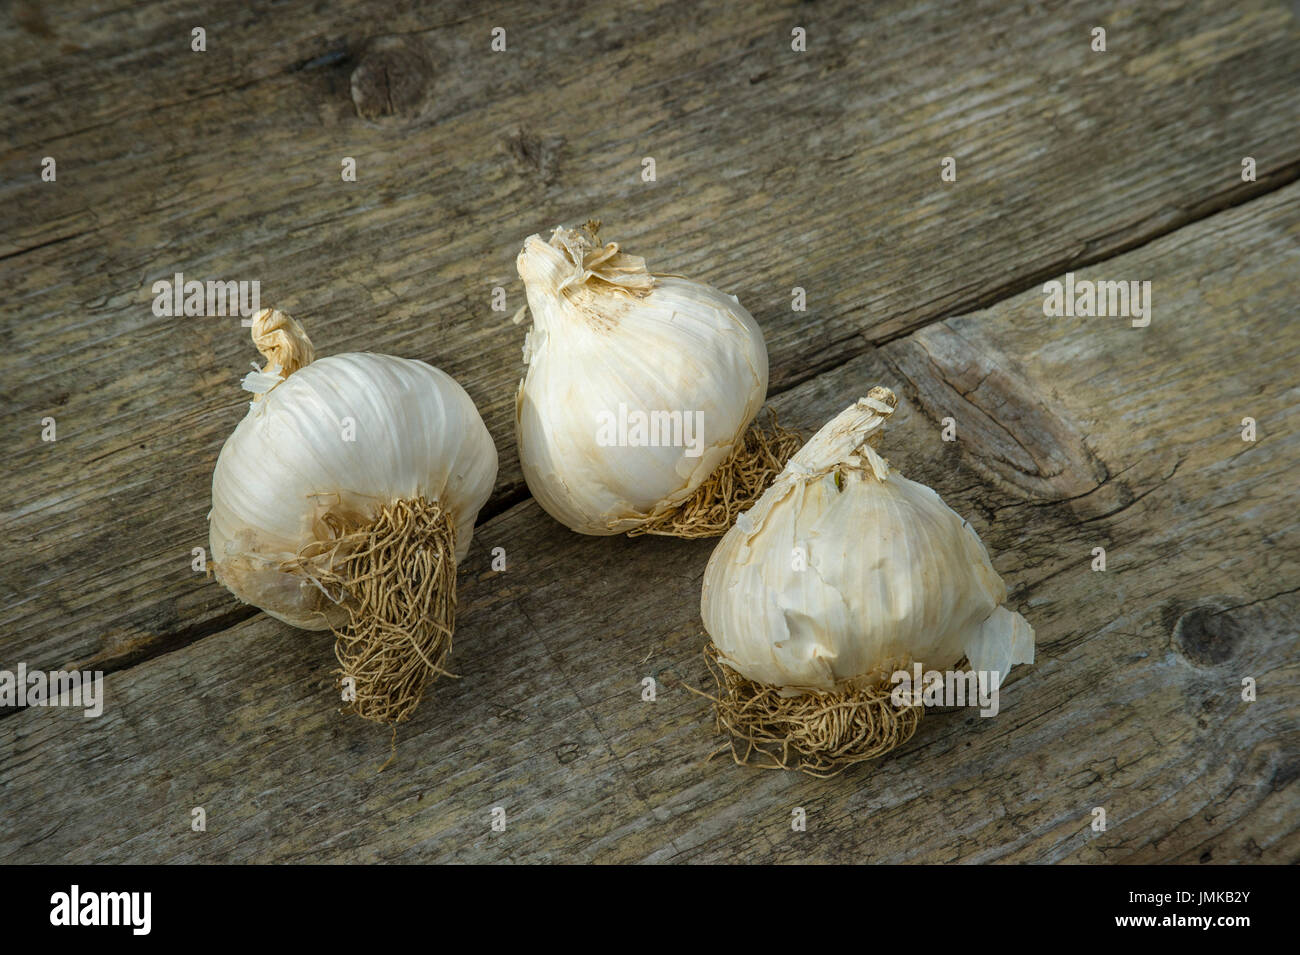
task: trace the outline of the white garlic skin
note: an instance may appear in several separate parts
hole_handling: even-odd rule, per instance
[[[1033,661],[1033,631],[1021,616],[1002,607],[1007,592],[974,529],[947,506],[933,489],[902,477],[870,448],[853,442],[815,446],[825,429],[796,456],[750,512],[743,514],[715,548],[704,577],[701,611],[706,629],[727,664],[748,679],[795,693],[888,681],[892,672],[919,662],[927,669],[946,670],[968,655],[974,669],[997,669],[1003,679],[1013,663]],[[796,570],[796,548],[802,548],[806,569]]]
[[[319,359],[291,374],[255,403],[223,446],[213,475],[210,545],[215,574],[237,597],[296,627],[318,631],[340,621],[342,613],[307,578],[278,568],[314,539],[317,519],[337,507],[373,519],[384,504],[421,497],[441,502],[456,518],[457,561],[463,559],[471,543],[474,521],[493,488],[498,465],[496,448],[470,397],[452,377],[424,362],[377,354],[351,353]],[[354,422],[354,441],[343,440],[346,418]]]
[[[544,510],[573,531],[604,536],[627,531],[671,509],[689,496],[725,460],[763,404],[768,384],[768,361],[762,334],[752,316],[732,297],[700,282],[659,275],[643,298],[594,282],[575,281],[575,266],[561,251],[534,235],[527,240],[517,262],[533,321],[525,351],[527,370],[517,395],[516,420],[520,460],[528,488]],[[641,447],[601,446],[597,440],[597,415],[604,410],[616,414],[621,403],[630,410],[702,412],[702,454],[688,457],[681,446]]]

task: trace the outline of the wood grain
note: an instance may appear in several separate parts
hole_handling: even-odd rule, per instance
[[[1115,318],[1046,319],[1039,289],[909,334],[797,386],[775,401],[785,421],[811,428],[878,382],[904,396],[881,449],[903,473],[931,484],[976,526],[1011,589],[1011,603],[1038,628],[1039,661],[1014,672],[994,720],[952,711],[929,714],[915,739],[889,759],[830,781],[739,768],[707,755],[717,745],[706,706],[681,683],[703,684],[698,586],[711,549],[707,542],[586,538],[561,531],[529,499],[484,525],[461,577],[462,610],[453,662],[462,679],[441,682],[400,735],[395,763],[381,774],[388,735],[333,711],[329,642],[258,617],[108,676],[109,703],[98,721],[64,710],[28,709],[0,720],[0,857],[8,861],[401,861],[1294,862],[1300,859],[1297,804],[1300,701],[1294,652],[1300,597],[1300,514],[1295,506],[1300,440],[1292,426],[1300,392],[1291,382],[1300,349],[1291,321],[1300,284],[1300,185],[1293,185],[1078,273],[1078,278],[1152,280],[1154,316],[1145,330]],[[507,548],[507,572],[487,571],[487,551]],[[1258,441],[1243,442],[1239,426],[1247,415],[1258,422]],[[208,832],[189,831],[193,807],[206,808]],[[657,702],[641,702],[641,680],[658,678]],[[955,419],[958,441],[942,442],[937,421]],[[808,831],[790,831],[794,807],[807,809]],[[1107,571],[1090,570],[1094,546],[1107,548]],[[1242,701],[1242,678],[1257,680],[1258,701]],[[507,830],[491,832],[490,811],[505,808]],[[1090,829],[1096,807],[1106,809],[1106,831]]]
[[[0,216],[0,382],[0,416],[10,440],[0,501],[0,662],[121,668],[219,632],[251,615],[190,571],[190,548],[205,545],[210,469],[245,400],[235,383],[255,356],[235,319],[154,317],[150,285],[179,271],[193,278],[260,281],[263,298],[305,320],[322,355],[361,348],[427,359],[459,378],[479,405],[502,454],[501,484],[488,514],[524,499],[510,419],[523,332],[505,319],[522,300],[512,261],[524,235],[593,215],[655,268],[696,276],[737,294],[759,319],[769,343],[774,394],[947,315],[971,310],[1275,188],[1300,174],[1297,20],[1278,2],[1039,5],[1014,10],[988,0],[955,11],[939,2],[737,4],[504,4],[479,13],[451,3],[393,11],[379,2],[324,6],[293,0],[265,9],[229,2],[207,5],[200,18],[174,1],[114,7],[20,3],[0,26]],[[1085,453],[1075,446],[1044,462],[1049,496],[1080,493],[1100,471],[1053,471]],[[1108,53],[1090,51],[1090,24],[1108,28]],[[39,181],[40,157],[58,159],[57,183]],[[1259,182],[1240,181],[1241,156],[1258,159]],[[939,181],[941,157],[958,160],[958,182]],[[492,26],[507,28],[507,52],[489,52]],[[808,52],[790,51],[792,26],[808,29]],[[190,29],[206,28],[208,52],[190,52]],[[357,159],[359,182],[340,181],[342,157]],[[807,289],[809,311],[790,311],[792,287]],[[57,418],[58,442],[39,440],[44,416]],[[493,287],[508,289],[507,312],[490,311]],[[657,182],[640,180],[643,157],[657,159]]]

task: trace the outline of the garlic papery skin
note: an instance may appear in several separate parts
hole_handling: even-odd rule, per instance
[[[581,230],[556,229],[549,243],[534,235],[526,240],[517,261],[533,322],[525,344],[526,373],[517,393],[516,422],[521,467],[532,495],[551,516],[580,534],[607,535],[632,530],[670,511],[687,499],[732,453],[765,400],[768,380],[767,352],[757,323],[735,298],[697,281],[648,273],[642,259],[619,252],[616,244],[596,245],[593,227]],[[601,438],[601,423],[623,414],[680,415],[685,423],[680,443],[608,443]]]
[[[1013,664],[1034,660],[1034,631],[1020,615],[1005,608],[1006,590],[974,529],[947,506],[933,489],[899,475],[868,443],[897,404],[892,392],[880,387],[829,422],[789,462],[780,476],[719,542],[705,572],[700,610],[706,628],[724,663],[750,681],[782,689],[787,695],[848,690],[886,683],[894,672],[918,662],[928,669],[951,669],[966,655],[975,671],[997,671],[1002,679]]]
[[[260,394],[222,448],[213,474],[210,544],[215,576],[239,598],[294,626],[314,630],[340,626],[346,616],[321,587],[291,567],[304,547],[321,539],[321,520],[326,514],[347,515],[355,522],[374,518],[385,505],[422,498],[440,503],[454,518],[457,561],[463,560],[471,543],[474,521],[494,485],[498,462],[494,444],[468,393],[449,375],[421,361],[376,354],[350,353],[312,360],[309,342],[305,353],[309,363],[283,378],[272,351],[267,368],[247,376],[246,387]],[[285,327],[292,338],[306,337],[281,313],[264,310],[254,320],[254,339],[271,327]]]

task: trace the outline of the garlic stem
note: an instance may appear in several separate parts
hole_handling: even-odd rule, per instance
[[[248,384],[260,387],[264,384],[270,384],[265,390],[255,392],[255,400],[260,400],[262,396],[290,375],[314,361],[314,349],[309,338],[299,322],[279,310],[266,308],[259,311],[252,320],[252,341],[267,361],[267,365],[261,370],[262,376],[275,376],[279,380],[271,383],[251,375],[245,379],[245,390],[254,390]]]

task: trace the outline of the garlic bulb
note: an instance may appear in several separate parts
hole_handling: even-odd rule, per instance
[[[858,742],[877,756],[896,716],[878,692],[895,672],[919,663],[930,670],[949,670],[967,656],[973,670],[1006,674],[1013,664],[1034,661],[1034,633],[1025,619],[1005,607],[1006,589],[973,528],[945,505],[935,491],[894,471],[869,443],[897,403],[892,392],[879,387],[825,425],[790,461],[769,489],[718,543],[704,575],[700,612],[720,662],[745,681],[777,690],[764,704],[767,726],[791,718],[780,699],[813,696],[789,706],[815,707],[823,694],[833,694],[833,706],[817,711],[819,748],[842,747],[841,755],[858,753],[846,734],[824,722],[832,708],[851,713],[854,706],[873,707],[854,727]],[[748,734],[743,717],[728,724]],[[836,760],[824,760],[817,768],[829,769]]]
[[[951,667],[966,655],[975,669],[996,670],[1004,676],[1012,663],[1033,661],[1033,632],[1021,616],[1003,607],[1007,592],[974,529],[945,505],[936,492],[891,470],[886,461],[866,442],[893,409],[880,394],[860,400],[825,426],[791,459],[783,473],[717,546],[705,572],[701,608],[704,624],[727,664],[751,680],[792,690],[830,690],[849,682],[881,679],[916,662],[935,669]]]
[[[534,235],[527,239],[516,263],[534,321],[523,350],[528,369],[517,394],[516,417],[519,453],[527,486],[544,510],[571,529],[585,534],[606,535],[637,529],[679,508],[742,444],[747,428],[765,400],[768,377],[767,354],[760,329],[738,300],[700,282],[648,273],[643,259],[620,252],[616,244],[597,245],[594,223],[582,230],[556,229],[549,243]]]
[[[469,395],[450,376],[423,362],[378,354],[348,353],[315,360],[302,326],[282,313],[264,308],[253,320],[253,336],[269,364],[246,377],[244,387],[258,396],[221,450],[213,476],[210,539],[214,573],[237,597],[294,626],[310,630],[358,628],[356,595],[344,567],[360,568],[367,532],[387,513],[391,547],[409,547],[397,576],[381,581],[384,570],[367,578],[370,586],[392,585],[397,591],[394,599],[409,619],[419,615],[402,589],[441,534],[455,545],[445,557],[454,583],[454,566],[468,551],[476,515],[491,493],[497,470],[496,448]]]

